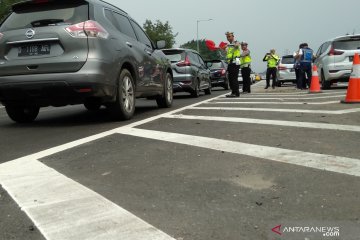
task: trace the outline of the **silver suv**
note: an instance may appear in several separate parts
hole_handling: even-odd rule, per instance
[[[159,48],[164,47],[166,42],[162,41],[153,44],[141,27],[125,12],[118,8],[101,0],[44,0],[40,1],[26,1],[13,5],[12,12],[4,21],[0,27],[0,102],[5,106],[8,117],[17,122],[31,122],[37,117],[40,107],[53,106],[62,106],[72,104],[84,104],[87,109],[92,110],[99,109],[101,105],[106,106],[115,118],[123,120],[131,118],[134,113],[136,97],[143,97],[155,99],[159,107],[170,107],[172,103],[172,71],[171,66],[166,57]]]
[[[347,35],[345,36],[337,37],[323,43],[318,50],[316,54],[316,59],[314,63],[318,67],[318,71],[322,86],[323,89],[327,89],[331,87],[331,84],[338,82],[344,82],[348,81],[351,73],[353,57],[355,53],[360,53],[360,35]]]

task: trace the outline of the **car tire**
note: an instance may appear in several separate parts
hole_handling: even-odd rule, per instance
[[[331,82],[330,81],[326,81],[323,71],[321,71],[321,82],[322,88],[323,90],[330,89],[331,85]]]
[[[282,82],[281,81],[277,81],[276,84],[277,87],[281,87],[282,86]]]
[[[200,81],[196,80],[194,89],[193,90],[191,93],[191,96],[195,98],[198,98],[200,95],[199,82]]]
[[[133,78],[131,74],[127,69],[123,69],[120,74],[118,81],[117,88],[117,93],[116,100],[114,103],[108,104],[108,109],[109,107],[110,112],[114,117],[115,118],[121,120],[127,120],[131,118],[134,114],[135,110],[135,91],[134,82]]]
[[[173,79],[170,73],[166,73],[166,76],[164,84],[164,91],[163,96],[160,96],[156,98],[156,100],[158,107],[163,108],[167,108],[171,107],[173,100]]]
[[[39,111],[40,108],[35,106],[30,107],[16,106],[7,105],[6,107],[5,105],[5,109],[9,117],[14,121],[18,123],[29,123],[35,120],[38,115]]]
[[[210,80],[209,83],[209,87],[206,89],[204,91],[206,95],[211,95],[212,91],[212,88]]]
[[[226,79],[224,84],[224,88],[225,90],[229,90],[230,88],[229,84],[229,80],[227,79]]]

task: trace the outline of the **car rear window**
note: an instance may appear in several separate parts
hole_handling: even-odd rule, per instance
[[[223,68],[222,63],[220,62],[212,62],[212,67],[211,65],[210,69],[214,69]]]
[[[333,45],[335,49],[348,50],[353,50],[360,49],[360,39],[356,39],[356,40],[337,41],[334,42]]]
[[[294,63],[294,59],[291,55],[291,57],[284,57],[281,59],[281,63],[284,64],[293,64]]]
[[[185,59],[185,52],[183,51],[172,51],[174,50],[167,51],[169,50],[165,50],[163,51],[167,58],[172,62],[177,62],[181,61]]]
[[[45,26],[68,25],[83,22],[88,20],[88,3],[85,1],[61,1],[63,2],[57,1],[56,2],[42,3],[37,4],[32,2],[28,2],[20,4],[14,5],[12,14],[3,22],[0,28],[0,32],[19,29],[39,27]]]

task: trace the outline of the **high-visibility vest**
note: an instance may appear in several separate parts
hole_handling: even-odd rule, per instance
[[[265,61],[267,61],[267,67],[270,68],[275,68],[278,64],[280,57],[274,54],[273,55],[267,56],[265,57]]]
[[[251,56],[249,55],[245,55],[247,56],[240,57],[240,66],[244,66],[248,65],[249,66],[252,61]]]
[[[239,58],[240,56],[240,50],[239,46],[237,47],[236,47],[232,45],[231,45],[227,47],[227,51],[226,58],[228,63],[230,63],[234,62],[235,58]]]

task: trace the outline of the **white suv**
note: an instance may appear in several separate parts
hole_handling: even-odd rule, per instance
[[[338,82],[347,82],[349,79],[352,67],[353,57],[355,53],[360,53],[360,34],[356,35],[348,35],[334,38],[330,40],[323,43],[319,48],[316,54],[316,59],[314,63],[318,67],[318,71],[322,86],[323,89],[327,89],[330,88],[331,84]]]

